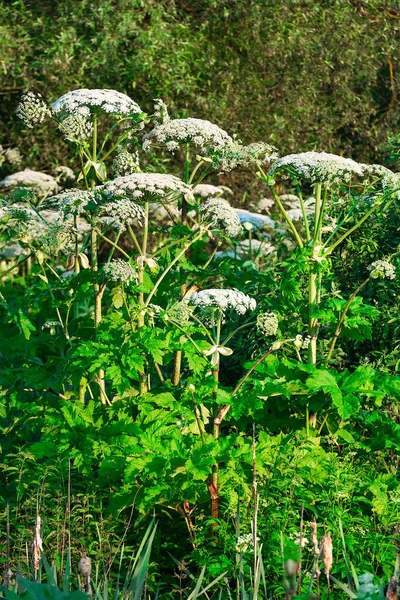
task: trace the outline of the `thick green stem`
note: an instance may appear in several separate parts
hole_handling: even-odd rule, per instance
[[[306,238],[308,242],[311,239],[308,219],[305,207],[303,196],[300,188],[299,185],[296,189],[298,197],[299,197],[300,205],[304,222],[306,233]]]
[[[278,195],[273,187],[267,184],[282,215],[293,234],[294,237],[299,247],[303,249],[303,242],[293,222],[288,215],[280,200]],[[261,172],[265,179],[267,178],[261,169]]]
[[[217,462],[212,466],[211,481],[211,486],[209,483],[209,489],[211,501],[211,517],[214,519],[218,519],[219,513],[219,466]],[[220,427],[221,421],[217,418],[219,411],[219,406],[215,403],[213,419],[213,436],[216,442],[218,441],[220,434]],[[216,385],[213,393],[216,400],[218,390],[220,357],[219,353],[217,351],[217,359],[216,363],[213,367],[213,375]],[[217,347],[220,345],[222,313],[218,317],[216,338],[215,343]]]
[[[318,241],[321,225],[322,218],[321,217],[321,201],[322,183],[316,183],[314,188],[315,200],[315,224],[314,237],[314,241]]]
[[[318,304],[318,265],[314,262],[310,262],[309,273],[309,297],[308,301],[309,307],[309,330],[308,332],[311,339],[308,349],[308,363],[315,366],[317,361],[317,354],[316,350],[317,346],[317,328],[316,319],[313,315],[317,308]]]
[[[97,233],[95,229],[91,229],[91,267],[93,279],[94,305],[94,316],[95,334],[97,337],[97,331],[102,319],[102,296],[104,290],[100,290],[99,284],[97,280],[98,265],[97,244]],[[105,388],[104,369],[99,369],[97,380],[99,386],[101,402],[105,405],[109,403],[106,393]]]
[[[138,320],[138,329],[144,327],[145,323],[145,308],[144,293],[142,290],[144,282],[144,276],[145,260],[147,251],[148,231],[149,202],[145,202],[145,221],[143,231],[143,235],[141,253],[138,264],[138,283],[141,288],[141,290],[138,295],[138,307],[139,311]],[[144,371],[139,373],[139,394],[142,395],[148,391],[147,378],[146,372]]]

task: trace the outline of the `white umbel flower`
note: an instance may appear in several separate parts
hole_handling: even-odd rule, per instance
[[[275,202],[273,199],[269,198],[263,198],[257,203],[257,208],[262,211],[268,212],[275,206]]]
[[[396,278],[395,268],[390,262],[383,260],[377,260],[369,265],[368,269],[372,278],[385,278],[393,280]]]
[[[245,146],[239,140],[235,139],[230,143],[225,145],[216,153],[215,160],[220,167],[222,171],[230,171],[239,166],[247,167],[254,165],[261,165],[275,160],[278,156],[275,148],[268,144],[263,142],[258,142]]]
[[[158,125],[162,124],[170,120],[166,103],[161,99],[155,99],[154,102],[154,119]]]
[[[208,224],[211,230],[216,231],[220,231],[224,233],[229,237],[238,237],[242,232],[242,228],[239,217],[227,201],[220,198],[210,198],[200,209],[203,221]]]
[[[278,318],[276,314],[272,312],[266,313],[260,313],[257,317],[256,325],[259,332],[266,336],[275,336],[277,332],[279,326],[279,322]]]
[[[322,152],[306,152],[302,153],[288,155],[278,159],[272,164],[269,174],[273,175],[278,173],[282,176],[287,178],[291,176],[307,180],[313,183],[318,182],[322,182],[326,184],[333,184],[343,182],[349,182],[354,177],[364,177],[364,171],[363,166],[355,161],[338,155]]]
[[[91,207],[97,204],[96,193],[90,190],[85,190],[71,189],[51,197],[47,199],[46,206],[57,207],[63,217],[67,217],[70,215],[77,215],[85,213]]]
[[[253,311],[256,307],[256,300],[245,294],[235,289],[209,289],[196,292],[190,297],[190,303],[201,310],[213,308],[218,310],[223,313],[227,311],[231,310],[240,315],[244,315],[248,311]]]
[[[114,198],[125,197],[133,200],[154,201],[165,198],[172,195],[184,195],[193,199],[191,187],[178,178],[174,176],[166,174],[142,173],[135,173],[124,177],[119,177],[96,188],[109,198]]]
[[[231,192],[231,190],[225,186],[216,186],[209,184],[199,184],[193,188],[193,194],[202,198],[216,197],[223,196],[226,191]]]
[[[41,93],[36,94],[30,91],[23,95],[16,111],[17,116],[21,118],[27,127],[32,128],[37,124],[42,123],[45,118],[51,114],[50,110],[46,103],[42,99]]]
[[[57,117],[63,119],[69,115],[74,115],[78,114],[87,117],[92,115],[101,113],[125,116],[132,116],[141,114],[143,112],[138,104],[126,95],[115,90],[101,89],[85,89],[83,88],[68,92],[55,101],[51,107],[53,114]]]
[[[152,145],[163,145],[169,151],[175,151],[182,143],[191,143],[203,150],[220,148],[228,143],[232,142],[232,138],[223,130],[216,125],[207,120],[192,118],[185,118],[183,119],[169,119],[158,125],[144,137],[143,149],[148,152]]]
[[[126,225],[131,225],[138,222],[142,226],[145,222],[146,217],[144,208],[128,199],[118,199],[102,205],[100,210],[99,217],[109,224],[115,223],[119,230],[124,230]]]
[[[138,281],[138,276],[137,272],[132,265],[125,261],[121,259],[113,259],[103,267],[107,277],[113,281],[116,282],[127,284]]]
[[[113,170],[117,176],[126,176],[140,171],[139,162],[139,156],[138,152],[133,153],[123,150],[119,151],[113,162]]]
[[[4,149],[0,143],[0,167],[6,160],[12,167],[19,167],[22,163],[22,156],[18,148],[12,148]]]
[[[71,168],[68,167],[63,165],[60,165],[55,168],[54,173],[57,181],[62,183],[63,184],[71,183],[75,181],[76,178],[74,172]]]
[[[266,215],[251,212],[247,210],[243,209],[234,209],[236,213],[239,218],[241,224],[245,226],[245,224],[251,224],[251,229],[258,230],[262,229],[265,227],[274,228],[276,223],[273,219]]]
[[[4,178],[0,183],[0,188],[11,189],[17,187],[27,187],[32,189],[38,196],[42,197],[56,193],[59,189],[56,179],[47,174],[28,169],[15,173]]]
[[[63,133],[66,140],[78,143],[83,143],[92,137],[94,128],[93,123],[88,116],[80,114],[70,114],[63,119],[59,124],[59,130]]]

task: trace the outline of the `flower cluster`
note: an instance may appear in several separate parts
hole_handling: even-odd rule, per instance
[[[235,209],[236,214],[239,218],[240,222],[244,227],[246,229],[252,229],[257,230],[262,229],[266,227],[274,228],[276,222],[268,216],[251,212],[244,209]],[[250,225],[250,227],[247,226]]]
[[[390,262],[383,260],[377,260],[369,265],[368,269],[372,278],[387,278],[393,280],[396,278],[395,268]]]
[[[297,334],[293,342],[295,347],[299,350],[300,349],[307,349],[311,341],[311,336],[307,335],[303,337],[301,334]]]
[[[43,331],[47,329],[48,329],[51,335],[55,335],[56,331],[56,328],[60,326],[60,322],[58,321],[47,321],[43,324],[42,329]]]
[[[220,148],[231,142],[232,138],[223,130],[209,121],[195,118],[187,118],[183,119],[169,119],[158,125],[144,137],[143,149],[148,152],[153,144],[160,145],[164,145],[167,150],[172,152],[178,149],[181,144],[186,143],[191,143],[203,150]]]
[[[229,310],[232,310],[240,315],[244,315],[248,311],[253,311],[256,307],[256,300],[241,292],[235,289],[209,289],[196,292],[190,297],[190,303],[201,310],[212,308],[224,313]]]
[[[45,206],[56,206],[64,218],[70,215],[77,215],[82,214],[89,210],[94,206],[97,205],[97,197],[95,191],[72,189],[51,197],[47,199]]]
[[[56,180],[61,183],[65,185],[66,184],[70,184],[74,182],[76,178],[73,170],[69,167],[62,165],[60,165],[55,168],[54,173]]]
[[[37,124],[42,123],[45,118],[51,115],[50,109],[42,99],[41,94],[36,94],[30,91],[23,95],[16,111],[17,116],[22,119],[27,127],[32,128]]]
[[[44,197],[58,192],[59,188],[56,179],[50,175],[28,169],[18,172],[4,178],[0,183],[0,187],[8,189],[16,187],[26,187],[31,188],[36,192],[38,196]]]
[[[199,184],[193,188],[193,194],[202,197],[200,198],[218,197],[224,195],[225,191],[231,192],[231,190],[225,186],[216,186],[209,184]]]
[[[4,149],[0,144],[0,166],[6,161],[12,166],[19,167],[22,162],[22,156],[18,148],[14,148]]]
[[[323,182],[326,184],[334,184],[342,182],[349,182],[354,177],[363,177],[364,173],[363,165],[360,164],[351,159],[346,158],[333,154],[322,152],[303,152],[305,153],[293,154],[277,159],[272,165],[269,174],[272,175],[278,173],[285,177],[298,177],[313,182]]]
[[[211,230],[218,231],[222,231],[229,237],[238,237],[242,232],[242,228],[239,217],[227,201],[220,198],[211,198],[201,207],[200,211],[204,222],[208,224]]]
[[[244,553],[248,550],[253,548],[254,546],[254,539],[253,534],[249,533],[250,534],[245,534],[239,535],[237,539],[235,548],[236,552],[238,552],[243,554]],[[257,540],[259,539],[258,537]]]
[[[242,144],[240,140],[235,139],[230,142],[219,149],[214,158],[215,161],[223,171],[230,171],[239,166],[262,165],[276,159],[278,155],[275,148],[264,142],[257,142],[246,146]]]
[[[117,176],[126,176],[140,171],[139,164],[139,156],[138,152],[133,153],[123,150],[118,152],[113,162],[113,170]]]
[[[92,121],[85,115],[77,113],[78,114],[71,114],[65,117],[59,124],[59,128],[67,141],[71,141],[80,144],[82,144],[92,137],[94,128]]]
[[[190,324],[190,319],[193,311],[193,307],[189,305],[189,299],[185,298],[180,301],[172,305],[168,310],[168,314],[170,318],[178,323],[182,326],[186,326]]]
[[[167,105],[165,103],[162,99],[155,99],[154,102],[154,118],[155,122],[159,125],[164,123],[170,120],[170,117],[169,117]]]
[[[85,117],[89,117],[94,114],[102,113],[127,116],[137,115],[143,113],[138,104],[126,95],[115,90],[101,89],[78,89],[65,94],[55,101],[51,106],[53,114],[57,117],[64,119],[69,115],[80,115]]]
[[[394,173],[388,170],[384,175],[381,181],[381,184],[384,191],[394,194],[397,200],[400,200],[400,173]]]
[[[125,284],[129,284],[133,281],[137,284],[138,278],[137,272],[131,264],[121,259],[114,259],[107,263],[104,267],[104,271],[107,277],[113,281]]]
[[[99,216],[100,220],[101,220],[109,225],[113,225],[123,232],[126,225],[131,225],[137,222],[141,225],[144,224],[146,217],[143,207],[135,203],[128,199],[116,199],[118,200],[111,201],[101,205]]]
[[[55,256],[61,251],[70,253],[74,252],[77,230],[75,229],[71,220],[65,221],[57,220],[57,221],[46,224],[41,234],[37,236],[37,242],[40,248],[48,255]]]
[[[257,205],[258,209],[262,211],[268,212],[275,206],[275,202],[273,199],[269,198],[264,198],[260,199]]]
[[[112,198],[124,197],[135,200],[151,200],[162,199],[172,195],[178,195],[183,194],[193,199],[192,192],[190,186],[186,184],[176,177],[171,175],[154,173],[136,173],[126,176],[117,178],[103,185],[95,188],[104,193],[105,197]]]
[[[275,336],[277,332],[279,326],[279,322],[278,318],[276,314],[272,312],[266,313],[261,313],[257,316],[256,325],[258,331],[262,334],[266,336]]]

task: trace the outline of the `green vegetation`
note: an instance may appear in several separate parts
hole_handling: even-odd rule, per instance
[[[0,513],[3,525],[0,541],[0,596],[10,600],[79,600],[88,594],[97,600],[217,599],[254,600],[342,600],[346,598],[398,600],[400,529],[400,345],[399,341],[400,189],[395,37],[400,17],[397,9],[378,2],[194,2],[27,2],[1,5],[2,14],[5,134],[0,151],[0,366]]]

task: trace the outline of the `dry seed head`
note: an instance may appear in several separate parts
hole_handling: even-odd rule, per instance
[[[321,556],[324,566],[324,571],[326,576],[328,577],[333,563],[333,546],[331,537],[325,534],[321,539],[320,545],[321,551]]]
[[[312,521],[314,522],[310,522],[310,527],[312,531],[312,535],[311,539],[314,547],[315,565],[315,576],[318,578],[320,574],[319,564],[318,563],[320,552],[317,535],[317,525],[316,521]]]
[[[78,566],[81,573],[86,577],[86,576],[90,575],[91,571],[91,560],[85,553],[80,560]]]
[[[39,515],[37,515],[36,521],[34,538],[32,546],[32,555],[33,567],[35,571],[39,570],[41,555],[42,550],[43,550],[41,534],[41,519]]]
[[[290,578],[294,578],[296,576],[298,568],[298,563],[292,559],[289,559],[285,562],[284,567],[286,576]]]
[[[398,588],[398,580],[396,576],[395,575],[391,577],[388,588],[386,594],[386,596],[387,600],[397,600],[398,596],[399,589]]]

